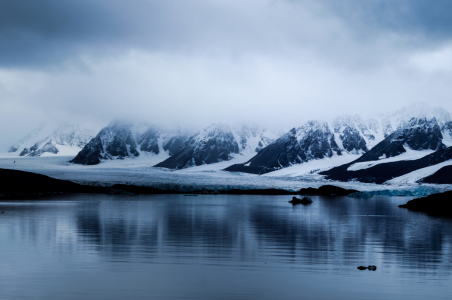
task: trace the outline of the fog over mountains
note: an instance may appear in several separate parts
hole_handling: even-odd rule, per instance
[[[37,156],[53,154],[66,156],[69,155],[75,155],[96,135],[96,128],[82,126],[80,125],[71,125],[67,124],[59,125],[49,123],[43,124],[26,136],[10,147],[7,152],[16,153],[20,156]]]
[[[170,128],[148,123],[139,122],[114,121],[96,133],[92,130],[68,125],[50,130],[48,126],[42,126],[9,148],[9,152],[19,156],[65,155],[72,156],[70,163],[85,165],[94,165],[114,160],[135,159],[144,156],[143,164],[156,167],[174,170],[183,169],[229,161],[232,162],[223,170],[233,172],[242,172],[260,175],[309,162],[315,167],[316,162],[328,161],[330,168],[314,168],[312,173],[323,175],[327,179],[345,181],[356,181],[382,183],[421,169],[447,163],[451,158],[449,149],[452,145],[452,121],[450,113],[441,108],[433,108],[425,104],[418,104],[387,114],[365,119],[358,115],[342,115],[330,120],[310,120],[285,132],[274,128],[267,128],[248,122],[232,124],[216,123],[196,131]],[[349,163],[340,166],[333,160],[344,155],[351,158]],[[427,174],[421,178],[434,174]]]

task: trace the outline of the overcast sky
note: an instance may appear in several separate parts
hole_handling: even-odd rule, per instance
[[[101,0],[0,0],[0,147],[8,146],[46,120],[92,122],[103,125],[115,118],[135,118],[157,124],[170,123],[205,125],[214,121],[248,120],[273,124],[288,123],[298,126],[309,119],[325,118],[344,113],[357,113],[365,116],[392,111],[415,102],[425,102],[452,111],[452,1],[446,0],[305,0],[228,0],[223,1],[201,0],[135,0],[131,1]]]

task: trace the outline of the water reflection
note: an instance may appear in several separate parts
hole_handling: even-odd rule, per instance
[[[410,278],[417,282],[423,278],[448,287],[451,280],[451,267],[452,221],[400,209],[396,206],[408,200],[399,198],[374,198],[365,200],[348,198],[313,198],[314,202],[311,206],[291,206],[287,196],[242,196],[232,195],[189,197],[180,195],[130,196],[97,196],[74,196],[31,202],[2,202],[0,210],[6,211],[0,218],[0,249],[2,253],[0,275],[1,282],[17,277],[16,285],[33,271],[41,275],[48,270],[65,274],[69,270],[91,276],[98,274],[110,279],[122,272],[136,272],[136,292],[148,291],[149,284],[138,285],[141,279],[157,272],[156,265],[166,266],[157,273],[163,278],[176,277],[183,273],[186,281],[184,294],[171,294],[166,280],[153,289],[162,292],[161,296],[207,298],[208,292],[199,294],[199,288],[208,289],[203,283],[211,277],[197,277],[196,272],[207,275],[209,266],[221,273],[212,273],[213,277],[231,276],[228,282],[212,281],[211,291],[224,288],[225,298],[245,298],[256,293],[256,287],[266,288],[266,284],[245,276],[247,272],[266,278],[292,280],[303,278],[301,274],[308,272],[311,279],[328,272],[331,286],[341,289],[341,285],[354,286],[354,282],[361,280],[355,268],[360,265],[377,265],[378,269],[374,276],[384,283],[390,275],[401,279],[392,291],[396,295],[396,287]],[[232,274],[241,274],[251,284],[233,292],[227,288],[236,278]],[[85,291],[84,297],[106,295],[100,283]],[[263,293],[261,298],[269,298],[285,284],[268,283],[268,294]],[[311,290],[313,296],[322,290],[321,284],[302,287]],[[350,278],[350,282],[339,284],[335,275]],[[12,298],[14,283],[4,288]],[[36,279],[36,289],[43,289],[43,282]],[[367,295],[368,299],[378,299],[383,295]],[[64,294],[69,299],[81,296]],[[122,296],[131,289],[124,288]],[[154,264],[152,270],[144,266]],[[193,266],[186,270],[183,265]],[[119,292],[110,299],[120,296]],[[444,294],[438,293],[439,300]],[[406,290],[415,288],[414,284]]]
[[[264,255],[271,255],[271,259],[289,263],[299,261],[322,265],[349,264],[367,260],[369,255],[375,255],[374,259],[395,262],[405,267],[416,268],[445,268],[450,271],[450,249],[452,237],[452,224],[448,219],[435,218],[399,209],[395,203],[388,198],[361,200],[347,198],[315,199],[313,206],[288,206],[285,197],[233,196],[203,196],[196,199],[187,200],[182,196],[156,196],[149,199],[115,198],[112,202],[104,201],[89,205],[82,202],[76,208],[76,231],[84,243],[96,246],[96,250],[108,257],[127,256],[132,251],[155,253],[180,253],[185,256],[196,255],[205,258],[255,260]]]

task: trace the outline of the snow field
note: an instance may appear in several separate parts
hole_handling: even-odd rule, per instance
[[[106,161],[94,166],[73,165],[67,162],[74,157],[55,156],[51,157],[15,157],[0,155],[0,168],[22,170],[46,175],[54,178],[68,180],[84,184],[108,186],[115,184],[129,184],[184,191],[214,190],[275,188],[293,191],[309,187],[317,188],[327,183],[349,189],[355,189],[371,195],[396,195],[423,196],[448,190],[452,190],[452,185],[439,185],[408,183],[387,184],[381,185],[356,182],[336,182],[324,180],[322,176],[306,171],[309,167],[302,172],[296,172],[296,167],[304,165],[298,165],[260,176],[255,174],[235,173],[223,171],[224,167],[237,163],[242,163],[247,160],[247,156],[237,155],[232,160],[223,162],[180,170],[173,170],[152,167],[157,159],[154,155],[145,155],[131,159]],[[334,156],[330,162],[335,160]]]

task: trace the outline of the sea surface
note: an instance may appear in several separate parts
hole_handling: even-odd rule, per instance
[[[412,198],[400,197],[376,197],[369,199],[358,199],[345,197],[312,197],[314,204],[291,206],[289,196],[203,195],[197,196],[171,195],[73,195],[44,198],[37,200],[0,202],[0,246],[0,299],[276,299],[450,299],[452,290],[452,220],[413,212],[396,207]],[[377,271],[360,271],[356,267],[376,265]]]

